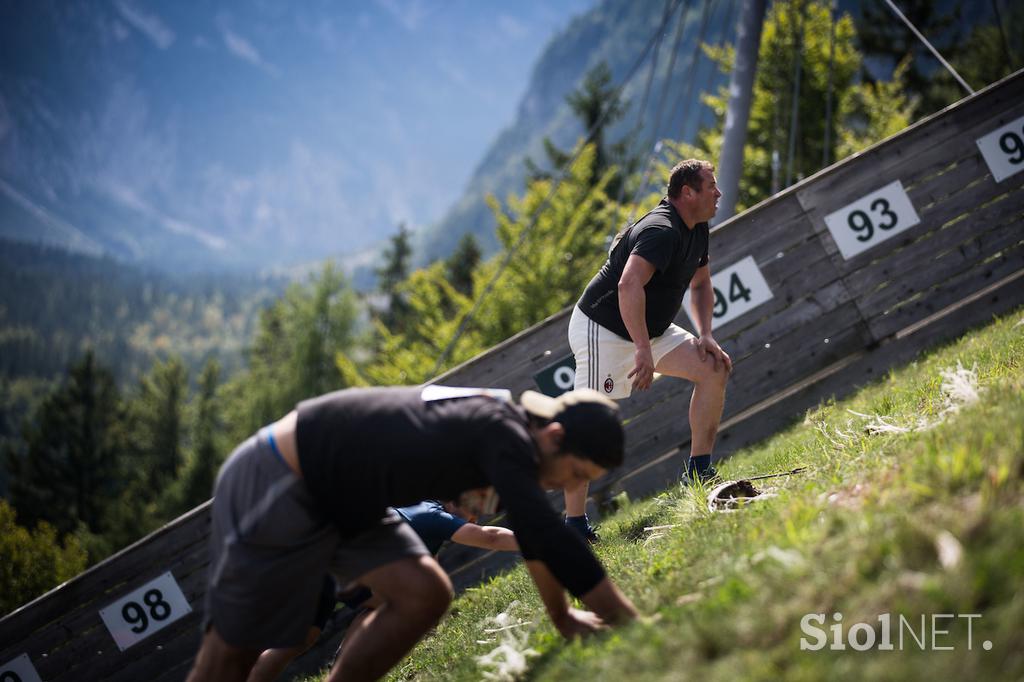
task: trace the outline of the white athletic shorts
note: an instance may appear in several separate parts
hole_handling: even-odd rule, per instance
[[[633,342],[621,337],[590,319],[576,306],[572,313],[568,328],[569,345],[575,357],[576,368],[574,388],[592,388],[613,399],[630,397],[633,379],[626,377],[635,367],[635,346]],[[695,338],[691,333],[674,324],[670,324],[663,334],[651,340],[652,355],[655,365],[668,353],[689,339]]]

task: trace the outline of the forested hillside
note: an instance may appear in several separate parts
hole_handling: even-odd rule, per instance
[[[256,326],[260,308],[280,295],[285,286],[282,280],[252,276],[209,276],[180,279],[131,267],[108,257],[95,257],[29,244],[0,241],[0,446],[17,437],[21,422],[66,373],[69,366],[90,349],[121,387],[134,383],[159,359],[177,356],[194,379],[206,361],[216,359],[224,375],[234,374],[243,364],[243,351]],[[6,490],[4,464],[0,461],[0,492]]]
[[[500,134],[484,155],[462,197],[437,224],[425,230],[418,243],[424,261],[449,255],[462,234],[473,233],[489,252],[496,246],[495,220],[485,198],[491,193],[503,201],[509,192],[518,192],[527,174],[526,159],[543,162],[545,137],[561,147],[570,147],[586,130],[566,101],[566,96],[581,85],[587,73],[602,62],[608,64],[615,84],[622,84],[649,47],[651,56],[624,86],[620,96],[626,108],[623,117],[608,128],[609,140],[627,140],[630,152],[646,155],[658,139],[691,140],[701,127],[713,123],[713,112],[699,101],[701,92],[713,92],[727,78],[701,49],[702,43],[717,44],[733,40],[738,2],[734,0],[699,2],[634,2],[630,0],[601,0],[593,9],[577,18],[549,44],[535,66],[529,87],[521,100],[514,122]],[[666,9],[674,13],[666,19]]]
[[[53,378],[88,347],[103,361],[111,363],[118,380],[129,379],[150,366],[156,356],[179,353],[189,367],[198,367],[209,356],[217,356],[228,373],[240,365],[242,347],[253,331],[257,307],[280,295],[284,288],[281,281],[255,276],[192,276],[183,280],[129,266],[108,257],[92,257],[30,244],[0,241],[0,376],[7,380],[26,377]]]
[[[621,95],[626,112],[605,131],[609,140],[626,143],[630,153],[646,159],[657,140],[664,139],[709,146],[697,139],[724,114],[724,99],[707,101],[727,84],[732,52],[706,49],[733,42],[741,0],[683,0],[665,3],[602,0],[553,39],[540,58],[513,121],[492,144],[479,163],[460,200],[436,223],[417,236],[417,261],[423,263],[447,256],[464,233],[473,234],[489,253],[497,246],[496,222],[488,206],[488,193],[503,201],[528,178],[527,160],[544,161],[546,137],[564,149],[588,131],[565,100],[595,66],[607,62],[616,84],[625,83]],[[833,92],[833,115],[852,126],[847,136],[881,139],[907,123],[951,104],[966,93],[881,0],[839,0],[837,7],[838,50],[857,49],[857,58],[840,65],[848,85],[886,83],[903,66],[897,86],[867,94],[876,101],[864,104],[862,95],[852,96],[844,113],[838,109],[843,87]],[[782,25],[770,49],[763,39],[761,63],[768,62],[771,97],[761,101],[758,124],[762,147],[779,152],[777,163],[785,164],[791,118],[790,95],[799,72],[800,88],[813,90],[801,94],[796,163],[789,182],[810,174],[822,164],[821,143],[828,75],[830,29],[828,3],[810,1],[801,3],[769,3]],[[976,90],[1024,65],[1024,7],[1019,3],[989,3],[944,0],[899,3],[907,15]],[[895,122],[875,121],[876,130],[863,130],[873,120],[862,112],[863,106],[889,106]],[[651,49],[633,78],[625,80],[647,46]],[[756,158],[759,173],[767,178],[769,158]],[[780,168],[775,191],[785,187],[786,168]],[[849,151],[848,144],[829,157],[833,162]],[[794,49],[801,51],[803,60],[793,60]]]
[[[524,159],[498,163],[518,174],[506,206],[492,200],[484,210],[496,227],[497,252],[489,258],[478,241],[445,231],[448,257],[416,270],[414,236],[402,229],[377,263],[378,289],[362,298],[330,263],[308,281],[287,287],[259,280],[172,280],[124,267],[113,261],[0,242],[0,436],[0,474],[11,472],[0,503],[0,520],[30,547],[10,551],[29,567],[60,541],[79,562],[98,560],[207,498],[219,463],[235,444],[310,395],[354,385],[418,384],[472,357],[570,305],[603,259],[611,231],[658,201],[670,165],[689,156],[717,159],[724,115],[723,94],[698,79],[691,99],[705,101],[716,115],[689,146],[674,132],[650,166],[650,179],[614,152],[631,120],[603,115],[632,104],[614,93],[627,57],[664,17],[645,4],[605,0],[599,8],[620,7],[599,25],[578,20],[580,51],[589,39],[597,54],[574,60],[555,43],[537,69],[537,79],[573,79],[578,68],[584,75],[561,111],[569,138],[553,136],[532,155],[537,172],[528,177]],[[834,71],[829,73],[831,15],[825,2],[776,1],[766,17],[740,197],[747,206],[775,192],[779,176],[771,162],[775,150],[795,147],[787,184],[897,132],[922,114],[917,104],[928,92],[909,86],[906,68],[898,68],[890,81],[858,81],[864,60],[853,16],[840,12],[835,21]],[[971,65],[978,81],[995,81],[1014,65],[981,50]],[[61,580],[61,573],[32,586],[0,585],[8,600],[0,610],[12,608]],[[731,51],[704,45],[705,52],[723,77],[731,63]],[[802,67],[803,87],[796,93],[782,86],[794,62]],[[646,31],[630,27],[629,6],[647,7]],[[588,118],[608,123],[587,145],[580,138]],[[805,123],[790,146],[788,112],[796,109]],[[830,138],[817,136],[826,123],[825,92],[833,98]],[[687,110],[669,97],[666,110],[681,120]],[[528,133],[542,141],[552,130],[540,123]],[[1011,34],[1010,47],[1020,53],[1021,32]],[[601,76],[602,56],[611,64],[609,80]],[[796,42],[797,26],[806,28],[807,41]],[[653,85],[650,109],[661,108]],[[654,72],[669,68],[663,53]],[[989,35],[996,27],[984,25],[976,35]],[[541,106],[527,97],[524,111]]]

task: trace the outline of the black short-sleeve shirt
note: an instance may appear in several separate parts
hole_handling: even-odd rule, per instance
[[[586,288],[577,305],[589,318],[623,338],[632,340],[623,322],[618,301],[618,284],[629,256],[635,254],[641,256],[655,267],[656,271],[644,288],[646,296],[645,316],[649,337],[654,338],[664,333],[679,311],[685,292],[698,268],[708,264],[709,227],[706,221],[689,228],[665,197],[659,205],[619,235],[610,250],[608,258]]]
[[[538,452],[529,432],[526,414],[516,405],[492,397],[476,396],[424,401],[421,388],[358,388],[334,392],[299,403],[296,436],[299,461],[304,480],[321,512],[336,526],[344,539],[374,526],[388,507],[408,506],[425,499],[454,500],[465,491],[494,486],[525,558],[543,561],[559,582],[577,597],[587,593],[605,576],[603,568],[577,533],[566,527],[539,484]]]

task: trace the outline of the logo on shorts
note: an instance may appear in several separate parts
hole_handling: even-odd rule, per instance
[[[614,388],[614,382],[610,375],[604,382],[603,386],[606,393],[611,393]]]

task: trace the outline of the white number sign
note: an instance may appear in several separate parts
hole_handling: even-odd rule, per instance
[[[24,653],[14,659],[0,666],[0,682],[42,682],[38,674],[27,655]]]
[[[731,266],[713,274],[712,281],[714,292],[713,323],[716,328],[742,315],[772,298],[772,292],[752,256],[748,256]],[[690,293],[688,289],[684,296],[684,308],[692,319],[692,311],[690,305]]]
[[[976,140],[978,146],[996,182],[1000,182],[1024,169],[1024,116]]]
[[[897,180],[826,216],[824,221],[843,256],[847,260],[921,222],[900,181]]]
[[[122,651],[167,626],[191,612],[191,608],[171,573],[167,572],[99,611],[100,615],[116,643]]]

